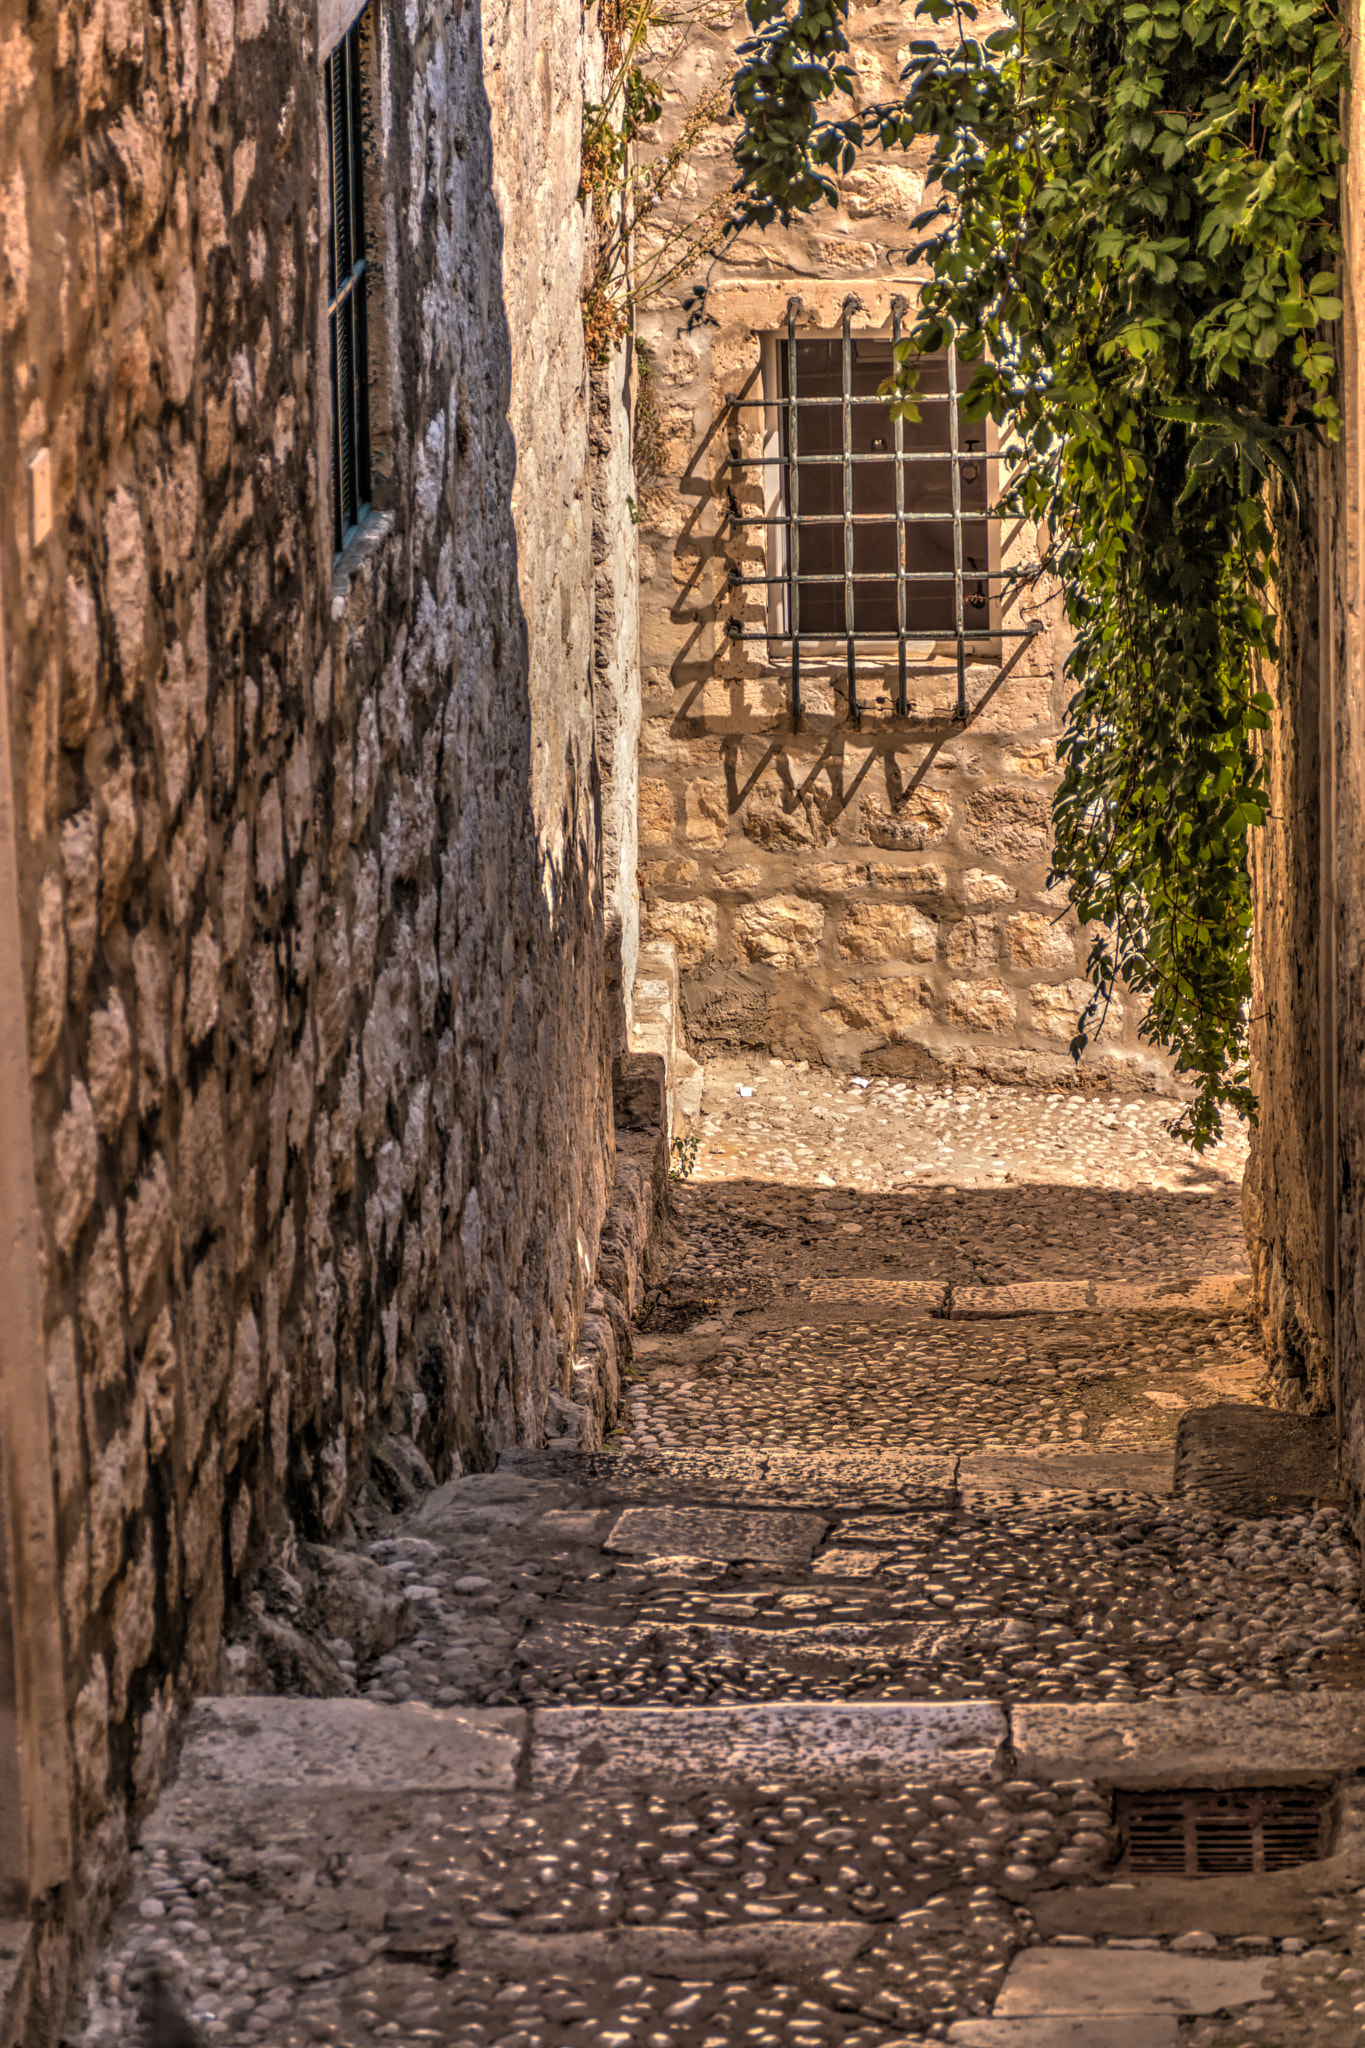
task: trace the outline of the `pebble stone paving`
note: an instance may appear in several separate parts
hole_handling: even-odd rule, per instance
[[[623,1708],[854,1701],[1124,1701],[1353,1691],[1365,1676],[1359,1560],[1334,1504],[1271,1517],[1216,1515],[1169,1492],[1175,1426],[1185,1408],[1255,1398],[1262,1368],[1246,1313],[1239,1137],[1198,1160],[1167,1131],[1171,1099],[916,1088],[763,1064],[709,1068],[695,1173],[675,1188],[669,1273],[641,1313],[620,1432],[603,1454],[520,1453],[368,1536],[368,1553],[408,1598],[413,1625],[379,1657],[333,1639],[339,1689],[382,1706]],[[509,1791],[256,1806],[148,1837],[73,2038],[85,2048],[222,2042],[467,2043],[472,2048],[921,2047],[991,2013],[1012,1958],[1031,1948],[1106,1946],[1105,1936],[1039,1931],[1040,1900],[1112,1885],[1120,1846],[1107,1789],[1084,1777],[1048,1782],[1013,1775],[1007,1748],[989,1772],[944,1770],[908,1782],[635,1784],[547,1793],[522,1773]],[[1267,1959],[1269,1996],[1236,2011],[1180,2021],[1183,2048],[1325,2048],[1365,2041],[1365,1868],[1325,1886],[1312,1932],[1206,1929],[1107,1938],[1113,1948]]]

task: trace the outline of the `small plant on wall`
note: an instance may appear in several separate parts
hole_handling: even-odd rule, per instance
[[[653,70],[675,62],[691,36],[700,30],[728,25],[731,9],[706,0],[671,7],[666,0],[608,0],[600,16],[609,76],[602,101],[585,104],[580,199],[591,205],[593,241],[590,276],[582,297],[586,345],[590,361],[604,364],[630,331],[633,302],[647,293],[662,291],[720,246],[727,234],[731,202],[724,192],[697,214],[688,205],[692,160],[700,142],[730,111],[729,71],[687,108],[671,141],[661,139],[667,97]]]

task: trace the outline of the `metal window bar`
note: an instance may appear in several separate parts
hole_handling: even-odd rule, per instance
[[[957,686],[956,718],[970,717],[966,693],[967,639],[963,530],[965,519],[988,520],[991,512],[965,513],[962,500],[962,466],[986,463],[987,450],[961,449],[956,351],[946,351],[947,391],[920,393],[919,405],[948,405],[948,449],[905,450],[903,420],[895,419],[893,451],[862,454],[853,447],[853,407],[887,405],[883,397],[854,391],[852,315],[863,308],[854,296],[844,301],[840,328],[841,388],[838,396],[802,396],[799,390],[797,318],[804,306],[795,296],[787,304],[786,343],[787,390],[775,400],[785,432],[785,450],[775,455],[731,456],[732,468],[778,469],[782,487],[779,511],[748,516],[732,506],[731,525],[781,529],[787,557],[778,575],[746,575],[731,569],[731,587],[778,586],[786,599],[785,631],[747,631],[736,618],[727,623],[732,640],[787,640],[792,648],[791,716],[802,717],[801,656],[803,644],[830,639],[830,626],[802,622],[801,586],[840,585],[843,592],[848,714],[855,727],[861,721],[856,686],[855,643],[895,644],[899,653],[896,716],[908,716],[907,648],[936,647],[946,639],[954,643]],[[929,463],[948,468],[951,482],[952,568],[923,570],[907,568],[908,529],[918,524],[944,526],[943,512],[908,510],[905,500],[906,464]],[[856,553],[859,528],[895,526],[895,630],[860,627],[856,611],[859,585],[888,582],[887,569],[860,569]],[[952,585],[952,629],[911,629],[906,622],[909,585]],[[857,510],[853,478],[856,464],[888,464],[895,469],[895,510],[886,513]],[[842,472],[842,504],[836,512],[803,512],[800,501],[800,469],[839,464]],[[799,446],[799,416],[804,407],[830,408],[840,405],[841,443],[838,454],[809,451]],[[831,572],[801,569],[802,529],[841,527],[842,565]],[[972,638],[1028,640],[1042,629],[1036,620],[1023,628],[994,624]],[[972,582],[983,589],[1016,580],[1014,571],[972,565]],[[892,303],[891,349],[900,340],[907,302],[898,296]],[[772,410],[774,398],[726,397],[729,407]],[[990,685],[991,695],[1024,651],[1020,647]]]
[[[895,462],[898,672],[896,716],[908,717],[908,694],[906,630],[906,591],[904,473],[904,422],[898,411],[894,424],[894,458]],[[892,299],[892,350],[893,372],[903,316],[909,303],[899,295]]]
[[[799,473],[797,465],[797,356],[796,319],[801,307],[800,299],[790,298],[787,305],[789,374],[788,440],[791,462],[787,475],[786,506],[788,616],[792,638],[791,714],[795,722],[802,714],[800,678],[799,567]]]
[[[844,524],[843,543],[844,611],[846,642],[847,703],[850,722],[856,727],[860,721],[860,709],[857,698],[855,658],[856,603],[854,572],[855,531],[853,497],[852,392],[852,317],[854,310],[861,310],[861,302],[850,296],[842,302],[842,397],[841,420],[843,467],[842,473]]]
[[[368,511],[372,489],[371,466],[367,303],[368,271],[364,208],[362,39],[367,29],[364,11],[325,63],[325,85],[330,154],[332,213],[328,274],[328,323],[333,412],[332,476],[335,550],[340,553]]]

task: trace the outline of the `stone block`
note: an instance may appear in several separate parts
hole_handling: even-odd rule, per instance
[[[1150,2014],[1123,2017],[1107,2014],[1099,2017],[1047,2016],[981,2019],[959,2022],[949,2027],[946,2040],[958,2048],[1179,2048],[1179,2021]]]
[[[656,901],[642,907],[642,936],[651,939],[670,939],[676,946],[680,963],[683,967],[693,967],[715,952],[718,939],[718,912],[713,902],[703,899],[690,902]]]
[[[1264,1958],[1248,1960],[1114,1949],[1033,1948],[1014,1957],[993,2010],[996,2019],[1048,2015],[1105,2018],[1146,2015],[1176,2018],[1237,2008],[1272,1996],[1266,1981],[1271,1962]]]
[[[831,992],[833,1006],[823,1015],[832,1017],[848,1029],[880,1033],[896,1044],[914,1038],[932,1015],[932,983],[920,977],[888,977],[880,979],[836,983]]]
[[[829,836],[811,798],[785,797],[765,791],[755,793],[745,805],[743,813],[743,830],[746,837],[756,844],[775,852],[805,848],[823,843]]]
[[[978,972],[998,966],[1000,957],[1000,929],[995,917],[968,917],[953,925],[948,931],[946,948],[948,963],[957,972]]]
[[[667,783],[652,776],[645,776],[641,782],[641,846],[672,846],[678,821],[673,814],[673,792]]]
[[[1119,1786],[1144,1787],[1170,1784],[1233,1785],[1260,1780],[1283,1784],[1333,1776],[1365,1764],[1365,1722],[1351,1693],[1326,1693],[1234,1699],[1188,1697],[1123,1703],[1044,1703],[1019,1705],[1013,1725],[1021,1774],[1049,1778],[1086,1777]]]
[[[1017,901],[1017,890],[1000,876],[982,869],[972,867],[961,876],[959,884],[963,898],[968,904],[997,903]]]
[[[127,1204],[125,1214],[124,1237],[128,1274],[130,1311],[136,1315],[174,1226],[174,1204],[164,1157],[155,1152]]]
[[[211,926],[206,921],[196,933],[192,942],[189,980],[185,1014],[185,1030],[190,1043],[197,1045],[208,1035],[217,1021],[220,1005],[221,954]]]
[[[662,887],[689,887],[699,882],[701,871],[698,862],[688,857],[676,856],[672,858],[640,862],[639,877],[641,886],[648,891]]]
[[[254,1698],[243,1700],[201,1699],[187,1718],[178,1776],[167,1806],[172,1815],[177,1802],[267,1801],[298,1794],[479,1790],[512,1791],[526,1732],[526,1715],[515,1709],[440,1710],[417,1704],[390,1705],[351,1699]]]
[[[1069,1041],[1077,1033],[1080,1018],[1095,992],[1090,981],[1074,976],[1063,982],[1051,984],[1035,984],[1029,988],[1030,1020],[1033,1028],[1050,1037]],[[1116,1001],[1108,1007],[1107,1029],[1116,1035],[1122,1016],[1121,1004]],[[1086,1028],[1093,1035],[1099,1012]]]
[[[1051,841],[1051,806],[1043,793],[1002,783],[974,792],[967,805],[964,823],[965,838],[973,848],[997,858],[1028,864],[1045,858]]]
[[[728,831],[729,817],[724,787],[698,783],[689,786],[684,794],[683,813],[684,836],[689,844],[704,848],[715,848],[722,844]]]
[[[627,1507],[617,1519],[603,1548],[632,1555],[688,1555],[725,1561],[757,1560],[784,1563],[805,1563],[823,1540],[827,1525],[823,1519],[809,1514],[751,1513],[720,1509],[664,1506]]]
[[[821,905],[792,896],[775,896],[747,906],[740,911],[736,920],[736,937],[745,956],[754,963],[780,969],[808,965],[815,959],[826,916]]]
[[[913,906],[876,902],[853,905],[843,919],[838,930],[838,948],[841,958],[865,961],[899,961],[920,963],[934,960],[937,951],[938,925]]]
[[[1173,1488],[1177,1495],[1190,1495],[1221,1513],[1259,1518],[1307,1511],[1340,1498],[1341,1482],[1337,1467],[1336,1433],[1332,1416],[1294,1415],[1245,1403],[1224,1403],[1184,1412],[1178,1423]]]
[[[82,1081],[72,1083],[67,1109],[60,1120],[53,1138],[54,1175],[57,1194],[53,1228],[60,1250],[69,1253],[94,1200],[99,1149],[94,1113],[88,1093]]]
[[[1075,924],[1068,919],[1059,920],[1041,913],[1022,913],[1009,918],[1006,923],[1006,957],[1011,966],[1071,974],[1075,967]]]
[[[873,861],[866,870],[868,884],[874,888],[897,891],[924,899],[939,900],[945,895],[948,885],[947,873],[942,867],[930,863],[902,866]]]
[[[299,1545],[299,1562],[305,1584],[304,1610],[309,1622],[326,1638],[347,1641],[360,1662],[385,1653],[413,1627],[414,1609],[401,1585],[380,1565],[358,1553],[310,1543]]]
[[[98,892],[99,886],[98,833],[93,809],[87,808],[64,820],[61,829],[61,854],[66,886],[66,932],[69,967],[69,998],[74,1004],[83,1001],[98,932]]]
[[[727,1983],[761,1974],[786,1978],[848,1964],[869,1942],[868,1930],[859,1923],[843,1920],[824,1923],[772,1922],[760,1925],[712,1926],[703,1932],[673,1927],[621,1926],[602,1931],[528,1934],[510,1929],[480,1929],[481,1967],[512,1980],[564,1974],[578,1983],[597,1974],[631,1972],[705,1982],[718,1971]]]
[[[763,868],[741,863],[730,865],[718,866],[717,886],[730,893],[754,894],[759,892],[769,883],[770,871]]]
[[[860,799],[860,836],[877,846],[889,850],[917,852],[945,837],[952,819],[952,802],[947,792],[921,786],[912,793],[901,806],[893,809],[867,795]]]
[[[1033,777],[1043,777],[1055,775],[1057,771],[1056,742],[1050,740],[1031,743],[1020,743],[1006,749],[1003,765],[1008,773]]]
[[[1007,1734],[1003,1713],[993,1702],[789,1704],[741,1708],[564,1708],[539,1711],[534,1719],[531,1782],[536,1791],[587,1790],[599,1785],[642,1783],[656,1791],[675,1786],[713,1787],[732,1782],[789,1782],[795,1786],[929,1778],[952,1782],[987,1775]]]
[[[63,915],[62,886],[56,873],[43,876],[38,899],[38,942],[31,996],[29,1037],[31,1066],[35,1074],[43,1071],[55,1050],[66,1010],[68,978],[68,950]]]
[[[1000,983],[955,981],[949,985],[946,997],[947,1020],[962,1029],[1002,1032],[1012,1029],[1015,1021],[1016,1007],[1014,994]]]

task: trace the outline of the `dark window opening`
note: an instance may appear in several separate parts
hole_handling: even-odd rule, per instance
[[[891,340],[822,338],[794,342],[797,407],[792,404],[792,349],[778,343],[783,509],[789,524],[785,629],[804,636],[945,638],[988,634],[992,591],[987,462],[983,426],[963,419],[955,392],[954,365],[946,355],[923,359],[920,419],[901,423],[899,458],[896,427],[876,392],[892,369]],[[960,565],[955,556],[955,508],[961,539]],[[957,507],[952,492],[955,457],[959,478]],[[898,545],[903,557],[898,588]]]
[[[368,293],[369,273],[364,204],[364,133],[371,33],[367,7],[325,63],[326,109],[330,150],[332,217],[328,261],[328,318],[333,421],[332,476],[335,549],[341,552],[369,509],[372,489],[369,374]]]

